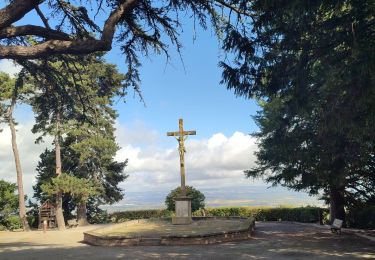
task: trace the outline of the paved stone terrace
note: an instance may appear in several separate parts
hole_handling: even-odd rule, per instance
[[[35,259],[48,259],[52,260],[67,259],[71,260],[76,259],[94,260],[99,259],[225,259],[344,259],[375,259],[375,243],[366,239],[358,237],[353,234],[344,234],[340,236],[331,234],[329,230],[325,230],[317,227],[288,223],[256,223],[255,238],[246,241],[204,246],[179,246],[163,247],[153,246],[131,247],[108,247],[91,246],[81,243],[83,237],[82,232],[98,228],[98,226],[71,229],[64,232],[51,231],[44,234],[38,231],[24,233],[0,232],[0,260]]]

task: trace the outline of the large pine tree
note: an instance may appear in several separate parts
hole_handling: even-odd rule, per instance
[[[331,218],[345,219],[344,206],[363,200],[368,200],[374,195],[375,119],[375,2],[370,0],[322,1],[265,1],[257,0],[248,3],[252,19],[242,33],[229,27],[223,48],[234,53],[234,63],[221,63],[224,70],[223,81],[239,95],[259,98],[262,110],[255,118],[261,130],[256,135],[259,139],[258,166],[246,172],[248,177],[262,177],[275,185],[280,184],[296,190],[305,190],[313,194],[320,192],[327,196],[331,209]]]
[[[118,163],[112,160],[119,148],[115,141],[113,124],[117,115],[112,107],[113,97],[124,95],[124,89],[126,88],[125,75],[118,73],[115,66],[104,63],[99,56],[89,56],[79,60],[69,57],[63,57],[62,61],[48,61],[38,64],[25,63],[25,65],[32,74],[32,79],[36,84],[42,84],[40,90],[34,99],[32,103],[36,116],[36,123],[32,131],[42,133],[42,137],[46,135],[54,135],[55,171],[57,177],[64,173],[69,173],[78,177],[91,178],[99,181],[103,185],[105,193],[98,198],[106,198],[105,202],[122,199],[121,190],[116,186],[127,177],[121,173],[126,164],[126,161]],[[59,215],[57,219],[59,226],[63,226],[62,208],[64,195],[60,192],[55,195]],[[86,218],[85,210],[87,205],[81,203],[78,207],[78,212],[83,224]],[[39,169],[48,167],[50,151],[46,151],[44,157],[48,159],[47,162],[43,162]],[[39,171],[39,180],[44,180],[43,176],[50,175]],[[63,154],[63,150],[69,154]]]

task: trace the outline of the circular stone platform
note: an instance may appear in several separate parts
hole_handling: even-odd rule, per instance
[[[244,240],[250,238],[255,226],[255,222],[253,218],[228,217],[199,217],[193,219],[193,223],[188,225],[172,225],[171,218],[159,219],[146,219],[129,221],[84,233],[84,241],[89,244],[93,245],[108,246],[127,246],[150,245],[185,245],[208,244],[218,243],[231,241]]]

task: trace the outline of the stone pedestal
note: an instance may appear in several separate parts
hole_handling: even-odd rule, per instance
[[[191,224],[192,222],[191,204],[191,200],[193,200],[189,197],[179,197],[175,199],[175,212],[176,216],[172,218],[172,224],[179,225]]]

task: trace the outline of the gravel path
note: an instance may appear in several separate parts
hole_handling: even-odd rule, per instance
[[[39,231],[27,232],[0,232],[0,260],[39,259],[55,260],[66,259],[70,260],[79,259],[91,260],[102,259],[229,259],[350,259],[375,259],[375,243],[351,234],[334,235],[327,230],[310,226],[279,222],[268,222],[266,223],[257,223],[254,238],[246,241],[204,246],[177,246],[169,247],[165,246],[133,247],[116,247],[108,248],[91,246],[81,243],[83,237],[82,232],[98,228],[97,226],[69,229],[63,232],[55,231],[50,231],[45,234]]]

